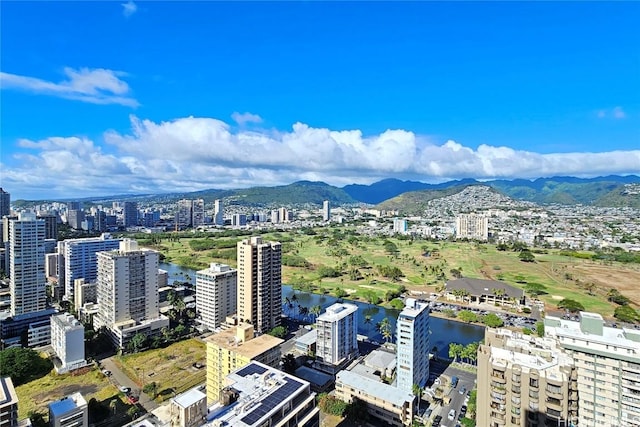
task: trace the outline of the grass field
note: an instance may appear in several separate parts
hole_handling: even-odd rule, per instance
[[[108,401],[115,396],[119,395],[118,391],[97,368],[92,368],[80,375],[69,374],[59,375],[53,371],[44,377],[16,387],[16,391],[19,401],[19,419],[26,418],[31,411],[41,412],[48,415],[48,404],[74,392],[80,392],[88,402],[92,397],[99,401]]]
[[[204,365],[206,361],[206,345],[195,338],[175,343],[165,348],[155,349],[129,355],[122,356],[114,359],[115,362],[124,373],[141,388],[146,384],[153,382],[157,384],[158,400],[165,400],[205,382],[206,374],[206,368],[197,369],[192,366],[193,363],[198,362]]]
[[[393,238],[360,236],[346,227],[318,229],[315,235],[287,232],[264,234],[263,238],[283,241],[283,254],[301,257],[309,263],[309,267],[295,267],[283,266],[283,283],[306,282],[309,290],[334,294],[341,288],[352,298],[363,299],[372,291],[383,300],[386,292],[403,286],[411,290],[427,291],[434,290],[453,277],[451,270],[457,269],[466,277],[502,280],[514,286],[523,287],[530,283],[537,283],[547,287],[547,294],[540,297],[553,308],[562,297],[581,301],[586,310],[598,312],[606,316],[612,316],[615,305],[606,301],[606,292],[614,287],[630,299],[636,308],[640,302],[640,265],[613,263],[608,264],[560,255],[558,250],[549,249],[544,253],[535,253],[535,263],[521,262],[517,252],[497,250],[494,245],[459,242],[418,240],[412,241]],[[167,261],[194,268],[203,268],[213,261],[236,265],[235,257],[217,258],[225,250],[209,251],[193,251],[189,244],[190,238],[182,238],[174,242],[161,242],[156,248],[162,251]],[[404,276],[395,281],[379,274],[379,266],[400,268]],[[320,278],[317,271],[320,265],[339,269],[343,274],[338,277]],[[351,280],[349,270],[355,267],[349,261],[354,257],[361,257],[366,264],[356,267],[362,277],[358,280]],[[391,242],[398,248],[395,254],[389,253],[384,246],[385,242]],[[586,289],[586,284],[592,284],[590,296]],[[233,254],[233,249],[227,249],[226,255]]]

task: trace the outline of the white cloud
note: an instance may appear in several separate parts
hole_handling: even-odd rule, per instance
[[[627,118],[627,114],[621,106],[617,106],[611,109],[604,109],[597,111],[596,115],[600,119],[607,119],[607,118],[619,120]]]
[[[238,125],[242,126],[248,123],[260,123],[264,120],[258,115],[247,112],[243,113],[235,112],[230,116]]]
[[[470,177],[480,179],[494,179],[533,178],[558,175],[588,176],[640,173],[640,150],[587,153],[583,152],[543,154],[501,146],[481,145],[476,150],[451,140],[439,144],[404,130],[388,130],[377,135],[365,136],[358,130],[334,131],[324,128],[314,128],[302,123],[295,123],[290,131],[235,131],[225,122],[211,118],[186,117],[159,123],[131,116],[132,129],[130,135],[109,131],[104,134],[105,147],[85,138],[52,137],[39,141],[21,140],[17,143],[21,151],[17,159],[18,166],[3,165],[3,186],[14,189],[15,198],[28,197],[19,193],[39,194],[38,198],[72,196],[83,194],[102,195],[129,192],[167,192],[286,184],[300,179],[321,180],[339,186],[355,182],[369,183],[382,178],[395,177],[433,182]]]
[[[127,18],[128,18],[137,12],[137,5],[131,0],[126,3],[121,4],[123,8],[123,15]]]
[[[130,89],[127,83],[120,78],[127,75],[124,73],[106,69],[92,69],[86,68],[74,69],[67,66],[64,70],[67,79],[57,83],[45,80],[39,78],[0,72],[0,82],[3,89],[17,89],[47,95],[96,104],[117,104],[132,107],[136,107],[140,104],[130,96]]]

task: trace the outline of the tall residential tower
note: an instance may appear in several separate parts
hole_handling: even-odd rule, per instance
[[[429,357],[430,347],[429,304],[408,297],[405,302],[405,307],[399,315],[397,322],[397,387],[412,394],[414,383],[424,388],[429,377]]]

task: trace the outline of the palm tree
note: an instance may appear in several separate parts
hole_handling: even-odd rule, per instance
[[[314,321],[316,320],[320,313],[321,313],[322,309],[320,305],[315,305],[311,307],[310,312],[314,317]]]
[[[109,402],[109,405],[110,409],[113,411],[114,415],[117,409],[117,400],[115,399],[113,399]]]
[[[449,343],[449,357],[454,359],[454,362],[457,362],[457,358],[461,355],[463,348],[462,344],[453,343]]]
[[[389,342],[392,338],[393,335],[391,329],[391,325],[389,320],[386,316],[382,321],[378,323],[378,330],[381,334],[385,342]]]
[[[414,383],[412,387],[413,392],[414,396],[416,396],[418,400],[417,412],[419,415],[420,411],[420,403],[422,395],[423,390],[422,389],[419,385]]]

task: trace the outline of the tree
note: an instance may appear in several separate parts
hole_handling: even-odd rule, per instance
[[[297,366],[295,356],[291,353],[287,353],[282,359],[284,371],[292,375],[295,371]]]
[[[494,327],[494,328],[503,326],[504,323],[502,319],[494,313],[490,313],[484,316],[483,315],[482,321],[486,326],[490,327]]]
[[[545,333],[545,329],[544,324],[543,322],[537,322],[536,325],[536,332],[539,337],[543,337]]]
[[[547,287],[541,284],[535,283],[528,283],[524,288],[525,292],[529,294],[530,296],[535,297],[539,296],[540,295],[546,294]]]
[[[109,407],[113,413],[114,414],[116,413],[117,407],[117,401],[116,399],[112,399],[109,403]]]
[[[138,331],[131,339],[127,345],[127,349],[132,352],[137,352],[141,350],[145,345],[147,340],[147,336],[139,332]]]
[[[35,351],[29,348],[10,348],[5,350],[0,351],[0,377],[11,376],[13,383],[17,386],[26,383],[32,380],[43,376],[50,372],[53,366],[50,360],[42,357]]]
[[[533,253],[531,251],[527,250],[522,250],[524,251],[521,251],[518,257],[519,257],[520,261],[525,262],[535,262],[535,257]]]
[[[584,306],[580,303],[574,300],[565,298],[558,303],[557,307],[560,309],[564,309],[574,313],[580,311],[584,311]]]
[[[626,297],[620,293],[617,289],[613,288],[611,288],[607,293],[607,297],[608,301],[613,302],[619,305],[628,305],[630,302],[629,298]]]
[[[454,309],[447,308],[445,309],[443,309],[442,312],[445,316],[451,318],[455,318],[457,315],[456,311],[452,310]]]
[[[469,323],[473,322],[477,322],[478,318],[478,316],[474,312],[467,310],[463,310],[458,313],[458,318],[462,321]]]
[[[454,343],[450,343],[449,346],[449,357],[455,360],[453,361],[456,362],[458,357],[462,354],[463,347],[462,344]]]
[[[614,317],[623,322],[632,323],[637,322],[640,318],[638,312],[631,307],[627,305],[621,305],[615,309],[614,313]]]
[[[277,326],[272,329],[268,334],[275,337],[283,339],[285,338],[288,332],[287,328],[284,326]]]
[[[136,418],[138,413],[138,409],[136,405],[132,406],[127,410],[127,414],[131,419],[135,419]]]
[[[143,392],[149,395],[154,400],[157,395],[157,383],[155,382],[151,382],[146,384],[145,384],[143,388]]]
[[[32,426],[35,427],[47,427],[50,425],[45,420],[44,414],[38,411],[32,410],[33,411],[29,411],[28,416]]]
[[[389,320],[386,316],[382,321],[378,323],[377,327],[382,336],[385,341],[386,342],[390,341],[393,335],[391,329],[391,325]]]
[[[315,305],[311,307],[310,312],[314,317],[314,321],[318,317],[322,310],[322,307],[319,305]]]
[[[349,295],[345,290],[341,288],[337,288],[335,292],[336,297],[339,298],[343,298],[348,296]]]
[[[412,387],[412,389],[414,396],[416,396],[418,401],[417,412],[420,413],[420,404],[422,396],[423,391],[419,384],[414,383]]]

